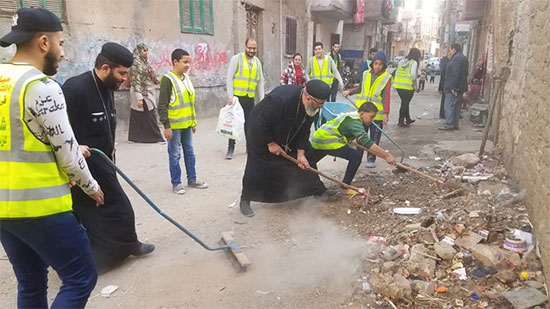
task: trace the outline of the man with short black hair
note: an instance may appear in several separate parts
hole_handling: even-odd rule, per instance
[[[340,43],[336,42],[332,44],[331,48],[331,52],[328,54],[332,59],[334,63],[339,74],[341,75],[343,66],[341,54],[339,53],[341,45],[339,44]],[[331,95],[329,99],[329,102],[335,102],[336,100],[339,83],[338,79],[334,79],[331,88]]]
[[[209,186],[205,183],[197,180],[195,165],[195,156],[192,141],[192,137],[196,130],[197,124],[195,106],[195,90],[191,81],[187,73],[191,64],[191,58],[188,52],[182,49],[175,49],[171,55],[173,69],[162,77],[160,84],[160,94],[158,108],[159,118],[164,127],[164,135],[168,142],[169,168],[173,192],[179,195],[185,194],[185,190],[181,182],[181,170],[179,162],[183,153],[187,177],[187,183],[188,187],[200,189],[204,189]]]
[[[364,72],[367,70],[370,70],[371,64],[375,56],[378,51],[376,48],[371,48],[370,47],[368,56],[367,58],[361,65],[358,77],[362,77]]]
[[[104,44],[95,61],[95,68],[80,75],[68,79],[62,87],[67,100],[68,113],[70,121],[78,141],[91,147],[100,149],[114,162],[115,155],[116,112],[114,98],[114,92],[127,78],[129,69],[133,62],[133,56],[129,50],[117,43],[110,42]],[[97,265],[100,270],[106,270],[114,266],[130,255],[139,256],[145,255],[154,251],[154,245],[139,242],[135,230],[135,218],[131,203],[121,186],[118,180],[115,169],[105,162],[103,158],[98,156],[91,156],[87,161],[93,174],[105,191],[105,207],[97,208],[87,196],[78,188],[72,188],[72,195],[75,202],[75,213],[85,227],[91,242],[92,248]]]
[[[331,88],[335,79],[336,79],[338,83],[338,89],[343,89],[343,81],[341,76],[335,63],[332,58],[325,54],[323,50],[323,43],[319,42],[314,42],[314,56],[310,58],[307,64],[306,69],[306,79],[307,81],[316,79],[325,82]]]
[[[459,122],[462,94],[468,90],[467,78],[468,74],[468,60],[466,56],[462,54],[462,49],[461,45],[457,43],[453,43],[449,49],[449,56],[451,57],[445,68],[445,80],[444,84],[445,102],[445,125],[437,129],[445,131],[454,130],[459,130]]]
[[[0,239],[18,282],[17,307],[22,308],[48,308],[47,286],[49,265],[55,270],[62,283],[61,289],[51,304],[52,308],[84,308],[97,280],[97,272],[87,235],[81,227],[72,212],[73,203],[70,192],[70,183],[77,186],[90,201],[94,208],[103,204],[103,192],[89,170],[83,155],[90,156],[88,148],[78,144],[69,123],[65,106],[65,99],[59,85],[47,76],[56,74],[59,61],[64,57],[62,27],[58,18],[46,9],[20,8],[14,16],[11,31],[0,39],[0,46],[5,47],[16,44],[16,53],[9,63],[0,63]]]

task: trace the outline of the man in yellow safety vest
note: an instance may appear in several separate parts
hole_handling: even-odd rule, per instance
[[[230,61],[226,78],[227,96],[228,97],[227,104],[232,106],[233,102],[233,97],[237,97],[243,109],[245,120],[245,136],[247,135],[246,124],[250,113],[255,103],[256,94],[259,102],[264,98],[264,80],[261,61],[256,57],[257,49],[257,41],[251,38],[247,38],[245,42],[245,52],[234,55]],[[235,140],[229,139],[227,152],[225,158],[232,159],[235,147]]]
[[[61,289],[51,306],[57,308],[83,308],[96,283],[97,272],[88,237],[73,214],[70,184],[77,185],[94,200],[94,206],[103,205],[103,192],[89,170],[84,157],[91,155],[87,147],[78,145],[68,120],[65,99],[59,85],[48,77],[56,74],[59,61],[64,57],[62,27],[58,18],[47,9],[20,8],[13,16],[12,31],[0,39],[0,44],[3,48],[15,43],[17,50],[11,61],[0,65],[0,238],[18,282],[17,307],[22,308],[48,308],[47,282],[49,265],[56,271],[62,282]]]
[[[320,42],[316,42],[314,45],[314,56],[309,59],[306,69],[306,80],[311,80],[316,79],[321,80],[331,87],[333,86],[333,82],[335,78],[338,82],[338,89],[343,89],[343,81],[339,72],[337,66],[335,62],[330,55],[326,55],[323,50],[323,44]]]

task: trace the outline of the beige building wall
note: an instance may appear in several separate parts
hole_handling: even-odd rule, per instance
[[[66,16],[64,27],[66,61],[62,62],[56,79],[62,83],[69,78],[92,68],[97,54],[105,42],[112,41],[118,42],[132,50],[139,43],[143,42],[149,46],[149,60],[159,77],[171,68],[170,54],[176,48],[183,48],[192,55],[192,66],[190,74],[197,91],[197,109],[200,116],[214,115],[226,101],[226,74],[229,60],[235,53],[244,51],[244,42],[248,34],[246,9],[252,7],[258,10],[258,29],[259,57],[263,64],[267,91],[278,85],[282,68],[290,60],[283,55],[286,31],[285,16],[297,18],[297,51],[305,51],[307,31],[306,0],[289,1],[279,0],[213,0],[213,34],[182,33],[180,25],[180,0],[65,0]],[[119,92],[117,96],[119,116],[124,123],[129,113],[127,93]],[[5,34],[9,31],[12,21],[11,16],[0,17],[0,31]],[[0,50],[0,60],[5,61],[9,60],[15,51],[14,47]]]

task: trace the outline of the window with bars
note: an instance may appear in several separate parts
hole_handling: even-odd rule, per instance
[[[287,56],[291,56],[296,53],[297,45],[297,20],[294,18],[290,17],[286,17],[286,28],[285,35],[286,33],[285,42],[285,53]]]
[[[181,32],[194,33],[213,34],[214,30],[213,21],[213,0],[180,0],[180,12]]]
[[[63,0],[0,0],[0,15],[5,16],[12,16],[16,12],[18,8],[24,7],[41,8],[45,8],[49,10],[53,13],[59,18],[64,21],[65,19],[65,12]]]

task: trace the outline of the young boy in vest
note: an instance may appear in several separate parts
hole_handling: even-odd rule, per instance
[[[316,163],[327,155],[338,157],[348,160],[348,163],[344,177],[343,182],[347,184],[351,183],[361,163],[363,154],[362,150],[352,148],[347,144],[353,141],[369,149],[369,154],[383,158],[390,164],[395,165],[395,158],[388,152],[378,146],[371,141],[365,128],[369,126],[374,120],[377,115],[378,110],[374,103],[370,102],[366,102],[359,107],[357,112],[342,113],[332,120],[324,124],[315,132],[310,140],[313,151],[309,162],[316,169]]]
[[[367,101],[374,103],[378,111],[373,121],[381,128],[388,123],[390,108],[391,74],[386,72],[387,64],[387,59],[384,51],[378,51],[371,62],[371,68],[363,73],[361,83],[361,87],[356,87],[342,93],[345,96],[359,94],[356,100],[356,106],[359,108]],[[381,132],[373,125],[369,124],[365,124],[365,130],[370,132],[370,138],[375,144],[379,144],[381,137]],[[367,154],[367,168],[375,168],[375,164],[376,156],[371,153]]]
[[[193,188],[204,189],[208,187],[207,183],[197,181],[195,166],[195,156],[192,143],[192,136],[196,131],[197,123],[195,109],[195,91],[187,73],[191,63],[191,59],[187,51],[181,49],[177,49],[172,52],[171,57],[173,65],[173,70],[164,75],[160,83],[160,93],[158,110],[160,120],[164,126],[164,135],[168,142],[169,167],[173,192],[180,195],[185,194],[185,190],[181,182],[181,170],[179,162],[181,158],[182,147],[187,177],[187,182],[188,186]]]

